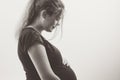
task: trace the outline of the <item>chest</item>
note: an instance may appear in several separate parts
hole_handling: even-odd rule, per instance
[[[53,45],[47,41],[43,41],[45,42],[45,47],[47,55],[51,65],[57,66],[55,65],[61,65],[62,63],[62,56],[59,50]]]

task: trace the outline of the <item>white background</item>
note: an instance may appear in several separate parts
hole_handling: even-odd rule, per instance
[[[64,0],[65,5],[66,9],[63,28],[63,36],[61,41],[57,42],[53,42],[60,50],[62,54],[68,61],[72,68],[75,72],[78,78],[78,80],[120,80],[120,1],[118,0]],[[17,53],[17,40],[15,40],[15,31],[17,26],[16,26],[20,18],[22,13],[24,10],[26,4],[27,4],[28,0],[0,0],[0,80],[25,80],[25,75],[21,64],[18,58]]]

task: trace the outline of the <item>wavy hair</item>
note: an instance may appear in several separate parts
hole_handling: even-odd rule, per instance
[[[22,29],[33,23],[36,18],[37,18],[39,14],[42,10],[46,10],[46,11],[48,15],[52,15],[54,13],[59,10],[61,10],[60,15],[58,15],[58,17],[61,16],[61,23],[63,23],[63,19],[64,15],[63,16],[64,9],[64,5],[61,0],[30,0],[27,6],[24,14],[21,21],[20,22],[18,26],[19,26],[16,32],[16,37],[18,40],[21,33]],[[62,24],[61,25],[62,27]]]

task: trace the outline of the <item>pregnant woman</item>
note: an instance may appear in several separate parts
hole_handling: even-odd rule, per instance
[[[76,76],[74,72],[71,68],[71,67],[63,63],[63,59],[59,50],[46,39],[42,36],[42,31],[52,32],[52,31],[62,20],[63,19],[64,7],[63,3],[59,0],[31,0],[29,4],[28,10],[26,15],[25,15],[23,23],[18,32],[19,33],[18,40],[18,55],[21,62],[26,75],[26,80],[77,80]]]

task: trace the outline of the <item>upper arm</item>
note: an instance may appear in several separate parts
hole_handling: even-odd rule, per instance
[[[45,78],[49,76],[55,76],[54,72],[53,72],[49,63],[48,57],[47,56],[46,51],[44,46],[40,44],[35,44],[37,45],[33,45],[28,51],[28,53],[37,71],[41,78]]]

